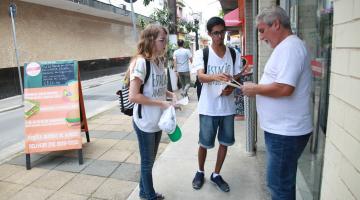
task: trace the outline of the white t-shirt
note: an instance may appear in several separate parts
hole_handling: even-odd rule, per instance
[[[282,83],[296,87],[292,95],[288,97],[275,98],[258,95],[256,103],[261,128],[268,132],[281,135],[291,136],[295,136],[307,134],[313,131],[311,109],[311,99],[312,79],[309,53],[304,43],[296,35],[291,35],[286,38],[279,44],[275,48],[265,66],[264,73],[260,81],[260,84]]]
[[[189,72],[189,59],[193,57],[192,56],[191,53],[189,49],[182,48],[178,48],[180,49],[175,50],[173,54],[173,58],[176,59],[176,68],[178,72]]]
[[[148,79],[144,86],[143,95],[151,99],[161,100],[165,101],[166,99],[167,83],[167,79],[163,63],[159,63],[159,66],[152,61],[150,61],[150,74]],[[158,127],[158,123],[162,114],[163,110],[158,106],[142,105],[141,108],[142,117],[141,120],[138,116],[138,104],[135,104],[133,112],[133,119],[138,128],[143,131],[152,133],[162,130]],[[130,80],[132,80],[136,77],[140,78],[144,83],[146,72],[146,63],[144,58],[137,58],[135,65],[133,69],[130,74]]]
[[[234,95],[233,93],[228,96],[222,96],[220,95],[222,91],[226,86],[226,84],[216,81],[207,83],[203,83],[200,97],[198,107],[199,114],[211,116],[226,116],[234,114],[236,110],[234,100]],[[240,60],[240,56],[237,51],[236,54],[235,66],[234,68],[230,50],[226,47],[226,54],[221,59],[213,50],[209,45],[209,53],[207,66],[207,70],[206,74],[215,74],[226,73],[231,75],[235,75],[240,73],[241,64]],[[195,53],[193,65],[197,70],[204,69],[203,50],[199,50]]]

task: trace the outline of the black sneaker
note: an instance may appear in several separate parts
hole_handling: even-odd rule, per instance
[[[219,175],[214,178],[213,177],[213,172],[210,177],[210,180],[220,189],[225,192],[229,192],[230,191],[230,187],[229,187],[228,183],[226,183],[220,175]]]
[[[204,173],[198,172],[196,172],[195,176],[192,182],[192,187],[197,190],[199,190],[202,186],[204,183]]]

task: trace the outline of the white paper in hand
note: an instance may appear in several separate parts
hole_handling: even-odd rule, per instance
[[[189,103],[189,99],[187,96],[177,101],[175,105],[183,105],[184,106],[188,104]]]
[[[167,133],[170,133],[174,131],[176,127],[176,117],[175,108],[172,106],[170,106],[163,112],[158,124],[159,128],[163,131]]]

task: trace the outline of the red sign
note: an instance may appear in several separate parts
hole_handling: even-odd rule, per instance
[[[239,8],[238,8],[234,9],[234,10],[230,12],[225,15],[224,16],[225,25],[228,27],[233,26],[238,26],[242,23],[239,17]]]
[[[322,67],[322,62],[316,60],[312,60],[311,63],[311,65],[313,76],[317,77],[321,77],[323,72],[321,71],[323,70]]]

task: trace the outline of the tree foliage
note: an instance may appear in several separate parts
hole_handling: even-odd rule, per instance
[[[195,21],[187,21],[183,19],[180,19],[177,24],[177,28],[178,32],[186,33],[195,32],[199,29],[199,27],[198,23],[195,23]]]
[[[187,33],[194,32],[198,31],[199,27],[199,24],[195,21],[187,21],[182,19],[177,21],[176,28],[175,25],[171,19],[172,18],[172,14],[169,9],[155,9],[155,10],[150,16],[151,21],[148,21],[144,19],[141,15],[138,19],[138,25],[143,29],[150,23],[158,23],[168,29],[170,33],[175,32],[175,28],[178,32]],[[172,57],[173,53],[177,48],[176,44],[172,44],[168,43],[166,56],[169,61],[172,61]],[[190,46],[190,42],[189,40],[185,40],[185,45],[188,49]],[[144,0],[144,4],[145,6],[145,1],[147,1],[147,5],[150,1],[154,1],[153,0]],[[169,62],[170,66],[172,65],[172,62]]]
[[[175,31],[174,28],[174,22],[170,19],[172,18],[172,14],[169,9],[155,9],[155,10],[150,16],[151,19],[158,22],[161,25],[165,27],[169,30],[170,33]]]
[[[143,5],[145,6],[149,5],[151,1],[155,1],[153,0],[143,0]]]
[[[223,10],[221,9],[219,12],[218,16],[220,17],[224,17],[225,14]]]

